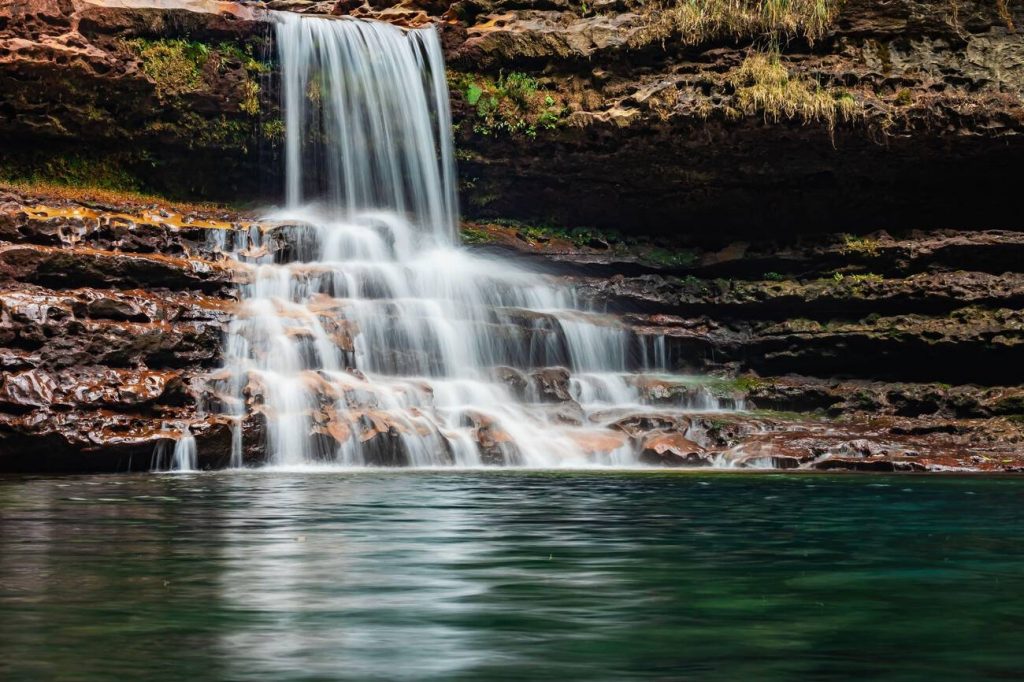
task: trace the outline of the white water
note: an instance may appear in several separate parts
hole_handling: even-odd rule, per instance
[[[417,466],[502,464],[541,467],[596,464],[629,465],[637,462],[637,445],[609,424],[633,412],[645,411],[631,370],[665,371],[664,340],[638,338],[615,317],[586,310],[571,290],[545,275],[470,253],[458,246],[454,158],[444,67],[439,39],[433,28],[406,32],[385,23],[307,18],[281,13],[277,28],[286,130],[286,208],[266,217],[278,227],[236,235],[232,255],[253,268],[227,339],[226,379],[221,381],[223,409],[236,419],[231,463],[240,466],[244,450],[265,444],[270,465],[290,467],[329,462],[341,465],[405,464]],[[240,423],[253,413],[265,415],[265,433],[243,429]],[[713,409],[718,405],[710,396],[692,408]]]

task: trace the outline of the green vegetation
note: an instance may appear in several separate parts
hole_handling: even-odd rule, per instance
[[[741,65],[729,75],[729,81],[735,90],[735,103],[739,113],[749,115],[760,113],[769,121],[777,122],[781,119],[800,120],[806,123],[815,122],[825,123],[829,130],[834,130],[837,121],[852,121],[859,115],[859,108],[855,99],[848,92],[824,87],[812,79],[790,73],[777,53],[766,53],[752,52]]]
[[[275,144],[283,142],[285,130],[283,118],[275,118],[263,122],[261,131],[263,138]]]
[[[763,276],[764,280],[768,281],[781,282],[786,280],[785,276],[777,272],[766,272]]]
[[[549,224],[528,224],[517,220],[507,219],[494,219],[490,223],[515,229],[519,237],[527,241],[543,243],[555,239],[568,241],[579,247],[591,245],[595,242],[602,242],[609,245],[624,243],[623,235],[614,230],[601,230],[587,227],[565,228]]]
[[[474,227],[462,225],[460,232],[461,240],[464,244],[480,244],[490,242],[491,238],[486,231]]]
[[[253,80],[248,80],[242,85],[243,93],[243,97],[240,108],[243,112],[251,116],[258,116],[260,112],[260,107],[259,94],[261,90],[259,83]]]
[[[690,267],[694,265],[698,259],[698,254],[695,250],[689,249],[667,249],[659,247],[655,247],[641,253],[641,259],[654,264],[665,266]]]
[[[579,248],[592,248],[632,257],[642,262],[664,267],[690,267],[696,264],[700,254],[696,249],[681,248],[669,249],[654,245],[648,241],[640,241],[617,231],[590,227],[565,228],[552,224],[528,224],[516,219],[489,219],[489,224],[512,229],[518,238],[532,244],[545,244],[553,240],[567,241]],[[494,241],[494,236],[471,226],[462,226],[463,243],[480,244]]]
[[[223,115],[218,118],[206,118],[192,111],[183,111],[176,122],[156,121],[146,125],[146,131],[157,135],[166,133],[186,141],[190,148],[205,147],[238,148],[244,153],[248,150],[249,143],[253,140],[254,131],[252,122],[229,118]]]
[[[247,44],[243,47],[239,45],[230,43],[219,43],[215,48],[215,52],[218,56],[221,64],[227,64],[233,62],[239,63],[249,74],[253,75],[270,73],[270,65],[267,63],[255,58],[252,53],[252,45]]]
[[[520,72],[513,72],[506,75],[502,73],[495,79],[486,76],[465,74],[451,77],[453,91],[461,93],[467,104],[475,108],[476,120],[473,129],[476,133],[487,136],[500,135],[536,137],[538,130],[553,129],[567,112],[558,94],[543,90],[535,78]]]
[[[712,379],[706,385],[708,390],[717,398],[730,398],[738,396],[744,396],[755,390],[762,388],[771,386],[772,382],[753,376],[741,376],[732,378]]]
[[[750,37],[769,36],[775,38],[802,36],[812,41],[824,36],[837,14],[844,0],[661,0],[657,2],[634,2],[637,11],[645,17],[645,25],[631,40],[632,48],[659,43],[665,46],[672,40],[691,45],[722,37]]]
[[[82,155],[70,154],[34,159],[22,159],[17,165],[7,166],[0,166],[0,183],[25,187],[40,186],[69,187],[85,187],[116,192],[137,192],[141,186],[139,180],[124,168],[123,159],[112,157],[93,157]]]
[[[258,81],[260,75],[270,71],[269,65],[253,57],[251,45],[241,46],[230,43],[221,43],[212,46],[204,42],[179,39],[150,40],[137,38],[124,41],[125,46],[139,57],[144,72],[154,83],[157,93],[161,98],[201,91],[208,85],[205,75],[210,68],[222,73],[230,68],[243,68],[246,77],[241,82],[239,110],[248,115],[254,117],[260,114],[260,96],[261,87]]]
[[[206,43],[176,39],[148,40],[139,38],[126,41],[126,45],[140,57],[144,73],[154,82],[158,95],[163,96],[197,91],[203,86],[203,69],[210,55],[210,48]]]
[[[858,238],[848,234],[842,235],[843,243],[843,252],[847,254],[858,254],[870,256],[877,256],[880,248],[880,241],[869,238]]]

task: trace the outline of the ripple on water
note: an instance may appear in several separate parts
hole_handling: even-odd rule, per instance
[[[95,680],[516,679],[620,680],[629,679],[948,679],[1013,678],[1020,666],[1018,629],[1024,606],[1011,596],[1024,588],[1024,490],[1015,479],[941,478],[916,480],[911,496],[892,478],[817,475],[810,490],[805,476],[720,475],[707,482],[688,476],[623,472],[266,471],[188,476],[64,477],[0,478],[0,668],[6,679],[77,678]]]

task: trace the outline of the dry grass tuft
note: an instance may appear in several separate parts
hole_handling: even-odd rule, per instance
[[[647,17],[647,24],[632,38],[632,48],[660,42],[664,44],[671,40],[678,40],[685,44],[696,44],[706,40],[727,36],[738,37],[768,36],[773,38],[801,36],[813,41],[823,36],[835,18],[844,0],[662,0],[654,3],[644,3],[639,11]]]
[[[748,55],[743,64],[729,75],[729,82],[735,90],[736,108],[745,115],[762,114],[766,120],[776,122],[783,119],[825,123],[831,132],[839,121],[849,122],[860,116],[860,108],[852,95],[843,91],[823,87],[815,80],[790,73],[777,54],[755,53]]]

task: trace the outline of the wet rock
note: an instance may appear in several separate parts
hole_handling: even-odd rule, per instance
[[[649,414],[634,414],[617,420],[611,423],[610,427],[621,431],[636,439],[645,433],[657,430],[685,430],[689,425],[689,420],[678,415],[653,413]]]
[[[648,434],[643,439],[639,458],[642,463],[657,466],[680,467],[693,467],[708,466],[712,465],[712,459],[700,445],[686,438],[681,433],[660,431]]]
[[[228,305],[223,301],[193,294],[159,294],[152,292],[115,292],[91,289],[78,289],[58,293],[36,287],[20,287],[0,291],[0,341],[9,346],[31,351],[31,355],[21,355],[23,363],[39,367],[69,367],[93,364],[104,364],[119,367],[144,364],[177,366],[210,365],[220,357],[221,336],[228,317]]]
[[[625,450],[629,451],[630,441],[626,434],[619,432],[604,430],[597,431],[588,430],[584,431],[572,431],[567,434],[594,463],[611,464],[617,463],[616,454]]]
[[[159,402],[167,404],[179,404],[186,398],[180,371],[121,370],[106,368],[76,368],[69,372],[54,373],[43,370],[31,370],[5,375],[0,386],[0,409],[17,412],[35,408],[93,408],[102,407],[116,409],[136,408]]]
[[[545,402],[564,402],[574,400],[569,389],[570,371],[563,367],[551,367],[531,372],[528,377],[530,389],[530,394],[540,401]]]
[[[55,288],[70,286],[117,286],[123,288],[151,287],[192,288],[208,292],[232,286],[234,282],[233,271],[226,264],[195,259],[184,259],[152,254],[146,255],[121,253],[82,248],[65,249],[25,244],[0,244],[0,279],[8,279]]]
[[[865,471],[869,472],[926,471],[926,466],[916,462],[904,462],[881,459],[871,459],[867,460],[857,459],[847,459],[837,457],[826,459],[816,462],[812,465],[814,469],[827,470]]]
[[[499,366],[494,369],[495,378],[509,388],[510,391],[517,400],[525,400],[528,383],[527,377],[521,372],[515,368],[503,366]]]

